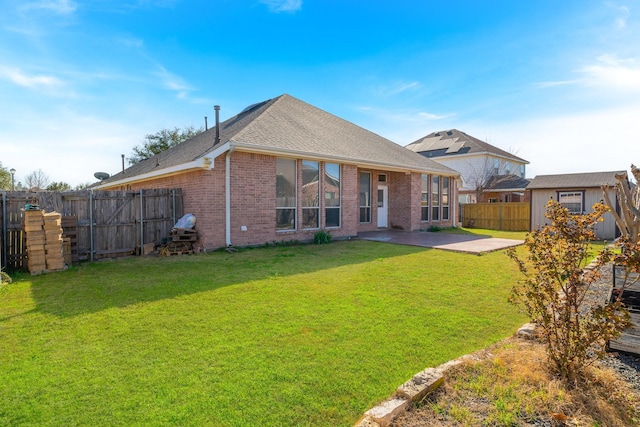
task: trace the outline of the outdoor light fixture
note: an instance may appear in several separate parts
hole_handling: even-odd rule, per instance
[[[11,168],[9,172],[11,173],[11,190],[14,191],[15,191],[14,178],[14,177],[16,170],[13,168]]]

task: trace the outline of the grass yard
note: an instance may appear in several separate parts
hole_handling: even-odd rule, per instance
[[[0,296],[0,425],[74,425],[349,426],[418,371],[481,348],[512,334],[527,319],[505,300],[518,273],[514,265],[502,251],[481,256],[365,241],[348,241],[329,244],[265,248],[168,258],[135,258],[85,264],[60,273],[18,277]]]

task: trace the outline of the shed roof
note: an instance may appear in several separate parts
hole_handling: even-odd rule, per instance
[[[220,142],[215,142],[216,128],[212,128],[180,144],[136,164],[106,180],[103,184],[131,180],[138,176],[158,172],[192,162],[211,154],[216,156],[230,148],[240,151],[249,151],[302,158],[311,158],[383,168],[458,176],[457,172],[452,169],[417,154],[387,139],[289,95],[284,94],[275,98],[251,105],[238,114],[219,124]]]
[[[527,187],[530,181],[517,175],[510,174],[508,175],[494,175],[489,179],[484,187],[484,191],[504,191],[508,190],[513,191],[517,190],[524,191]]]
[[[537,189],[572,188],[598,188],[604,185],[614,185],[618,182],[615,177],[621,174],[626,175],[626,171],[622,170],[620,171],[594,172],[586,173],[561,174],[553,175],[539,175],[532,179],[527,188],[528,190]]]
[[[530,163],[529,162],[504,150],[487,143],[456,129],[434,132],[407,145],[406,148],[430,158],[449,156],[455,156],[469,154],[490,154],[526,164]]]

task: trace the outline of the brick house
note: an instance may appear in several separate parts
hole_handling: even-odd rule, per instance
[[[336,238],[356,237],[358,232],[386,229],[416,230],[435,225],[442,227],[455,225],[457,172],[404,148],[393,142],[286,94],[251,106],[235,116],[178,145],[140,162],[102,182],[96,189],[132,190],[154,188],[182,188],[185,212],[196,215],[200,249],[208,250],[229,246],[244,246],[291,240],[310,241],[316,231],[327,230]]]

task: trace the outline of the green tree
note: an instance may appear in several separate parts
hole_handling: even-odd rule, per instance
[[[546,216],[551,224],[531,232],[525,241],[526,256],[522,260],[515,249],[507,252],[526,278],[512,288],[511,302],[523,306],[531,320],[537,324],[540,335],[545,344],[550,367],[562,378],[571,382],[578,379],[586,366],[605,354],[607,342],[620,336],[623,330],[631,325],[629,312],[619,298],[608,304],[590,305],[583,304],[587,293],[600,275],[600,268],[615,258],[609,249],[603,250],[596,258],[591,269],[584,269],[594,256],[590,251],[590,241],[595,239],[594,227],[609,209],[603,204],[598,202],[593,208],[593,212],[583,215],[572,215],[559,203],[551,200],[547,206]],[[616,262],[625,262],[624,258],[634,255],[623,247],[620,255],[616,256]],[[624,241],[617,244],[624,246]]]
[[[71,186],[67,183],[60,181],[62,182],[55,182],[55,181],[51,183],[46,187],[46,190],[51,191],[66,191],[71,190]]]
[[[188,126],[183,129],[175,127],[173,130],[169,129],[163,129],[153,134],[146,134],[144,144],[134,147],[133,152],[129,160],[129,164],[134,164],[181,143],[203,132],[204,128],[195,128],[192,126]]]
[[[0,189],[9,190],[11,190],[11,174],[7,168],[3,167],[1,161],[0,163]]]

